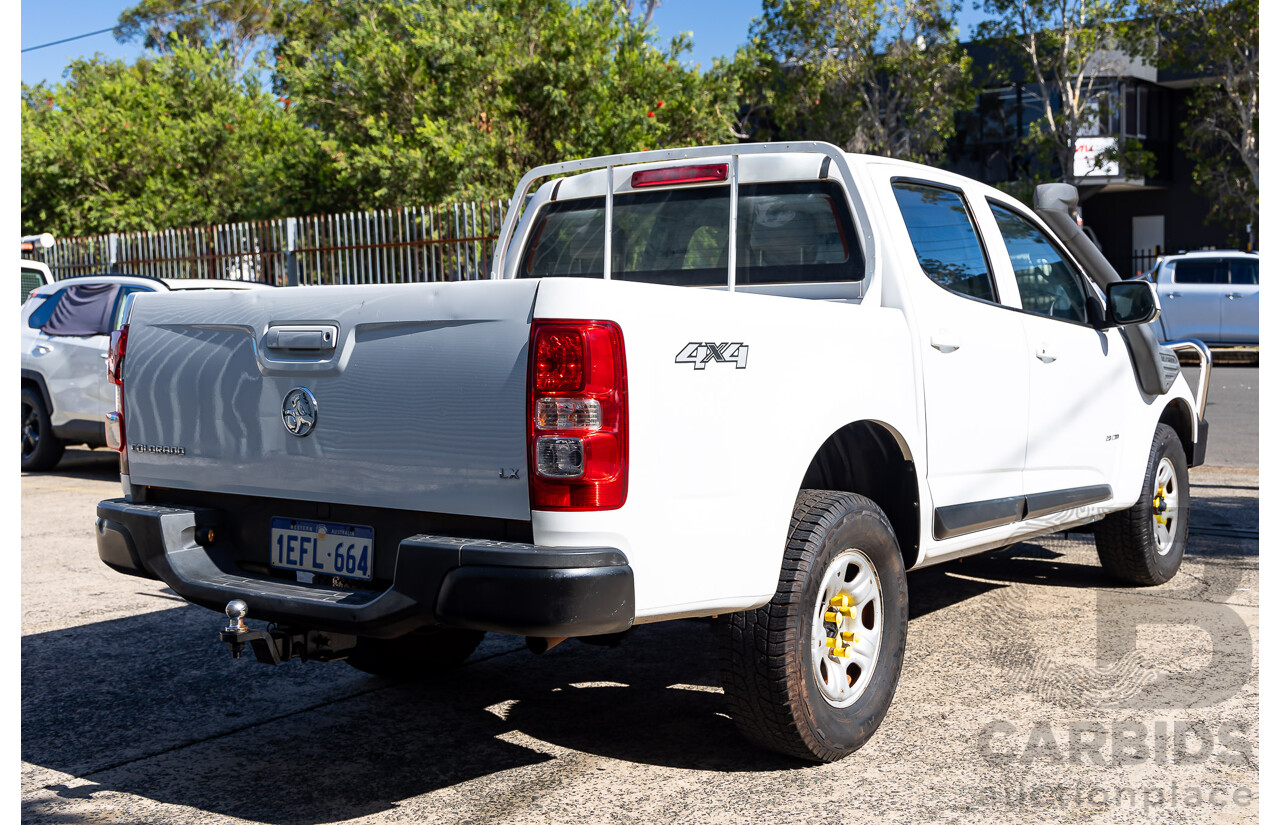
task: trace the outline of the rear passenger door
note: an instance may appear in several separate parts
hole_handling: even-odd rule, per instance
[[[1021,307],[1019,317],[1026,339],[1021,361],[1030,372],[1026,454],[1023,478],[1026,496],[1026,518],[1034,519],[1062,510],[1096,503],[1112,497],[1110,485],[1119,459],[1121,439],[1150,437],[1122,429],[1126,418],[1118,412],[1134,404],[1135,380],[1127,349],[1117,329],[1095,329],[1090,318],[1101,310],[1101,299],[1057,241],[1024,210],[1009,203],[987,201],[996,234],[989,244],[999,272],[1008,265]]]
[[[1228,265],[1223,259],[1183,258],[1166,262],[1160,282],[1157,287],[1161,308],[1161,320],[1167,340],[1186,338],[1197,338],[1207,342],[1220,341],[1222,326],[1221,307],[1228,280]]]
[[[935,509],[933,537],[940,540],[994,528],[1010,530],[1019,515],[1028,415],[1028,372],[1023,324],[1020,314],[1002,306],[989,259],[976,228],[972,205],[962,189],[898,177],[882,180],[889,197],[884,209],[907,290],[923,375],[927,443],[926,474]]]
[[[1221,341],[1235,343],[1259,343],[1259,261],[1255,258],[1228,259],[1229,269],[1229,284],[1223,296],[1221,306]]]

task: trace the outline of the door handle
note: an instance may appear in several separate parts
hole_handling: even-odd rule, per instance
[[[932,335],[930,339],[930,345],[944,354],[952,352],[959,349],[962,342],[959,336],[955,335],[948,330],[943,329]]]
[[[1171,298],[1175,298],[1182,297],[1182,294],[1179,292],[1170,292],[1166,294],[1166,297]]]
[[[1036,351],[1036,357],[1044,363],[1048,364],[1056,361],[1057,355],[1046,345],[1042,344]]]
[[[99,353],[99,357],[104,360],[108,359],[110,357],[109,353]]]
[[[32,354],[36,356],[42,356],[52,352],[52,348],[43,344],[38,344],[32,349]]]
[[[1233,299],[1242,298],[1244,295],[1237,293],[1227,293],[1225,297],[1228,299]]]

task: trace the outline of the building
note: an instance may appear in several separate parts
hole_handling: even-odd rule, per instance
[[[1101,103],[1092,134],[1081,137],[1076,146],[1082,218],[1086,227],[1093,230],[1107,258],[1122,276],[1150,267],[1158,253],[1207,248],[1239,248],[1231,242],[1232,228],[1207,218],[1211,202],[1192,191],[1192,163],[1180,146],[1188,93],[1198,79],[1114,55],[1108,75],[1096,85]],[[1022,141],[1032,124],[1044,116],[1046,103],[1037,83],[1023,78],[1020,62],[985,43],[964,44],[977,66],[996,66],[973,110],[957,117],[957,133],[949,144],[947,168],[994,185],[1024,182],[1036,176],[1062,179],[1058,161],[1032,158]],[[1129,176],[1114,163],[1101,169],[1090,169],[1093,157],[1113,142],[1136,137],[1155,159],[1149,176]],[[1243,240],[1250,236],[1243,226],[1236,234]],[[1047,103],[1058,107],[1056,92]],[[1002,78],[998,67],[1009,67]]]

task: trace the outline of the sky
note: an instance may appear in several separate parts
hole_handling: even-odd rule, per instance
[[[731,56],[739,45],[746,42],[751,20],[761,14],[761,0],[664,0],[655,12],[653,21],[663,42],[682,31],[692,32],[694,47],[689,60],[709,69],[715,56]],[[21,48],[26,48],[113,26],[122,10],[134,4],[115,0],[23,0],[21,7]],[[110,58],[134,59],[144,52],[137,43],[118,44],[108,31],[91,37],[22,54],[21,80],[29,85],[44,81],[54,85],[62,79],[62,73],[71,60],[100,52]],[[962,39],[967,36],[972,26],[981,16],[971,10],[972,2],[965,2],[960,17]]]

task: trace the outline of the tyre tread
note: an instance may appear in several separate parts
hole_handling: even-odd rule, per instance
[[[728,711],[742,734],[749,740],[762,747],[807,761],[831,762],[849,754],[852,750],[831,748],[813,736],[806,726],[798,723],[803,711],[792,697],[799,695],[794,682],[804,677],[788,659],[788,652],[795,647],[795,634],[805,632],[808,623],[803,615],[797,620],[790,595],[802,587],[812,568],[814,548],[821,546],[821,537],[852,509],[860,510],[862,515],[878,518],[891,533],[888,519],[872,501],[858,494],[820,490],[801,490],[794,507],[777,590],[773,599],[763,607],[723,616],[719,623],[721,673]],[[747,650],[755,651],[755,655],[742,655]]]

